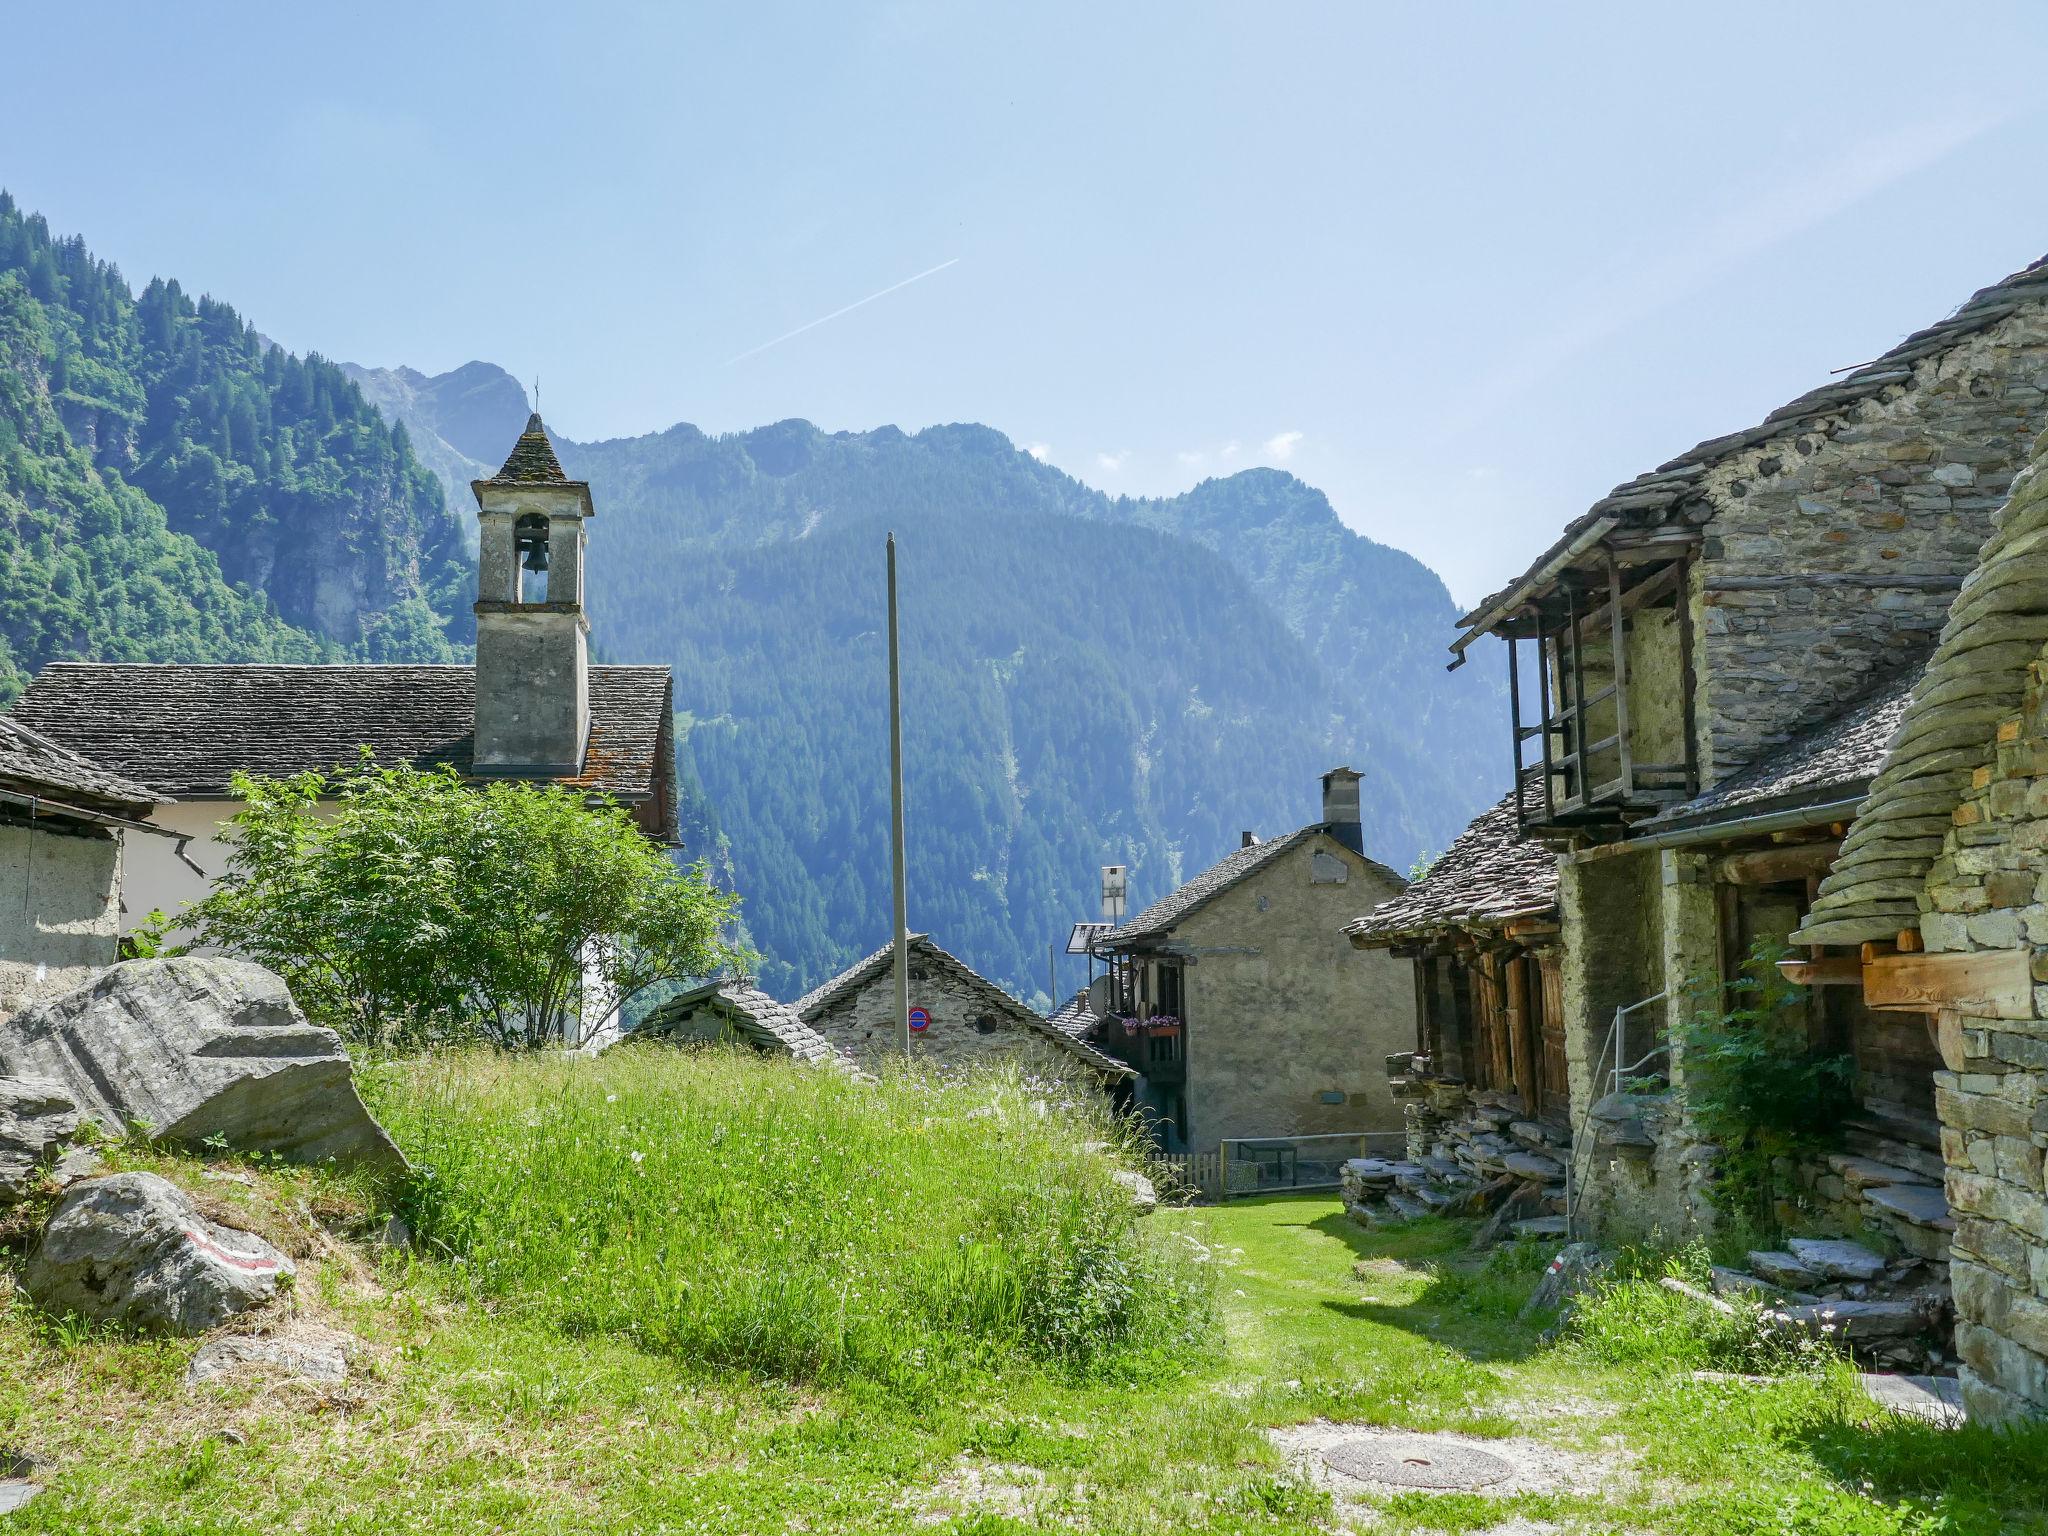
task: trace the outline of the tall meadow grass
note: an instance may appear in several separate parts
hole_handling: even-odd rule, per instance
[[[1092,1110],[1047,1104],[1005,1073],[947,1081],[906,1073],[867,1083],[730,1048],[626,1047],[594,1060],[473,1052],[386,1063],[362,1074],[375,1110],[416,1163],[406,1205],[417,1236],[480,1295],[572,1331],[605,1334],[683,1359],[792,1380],[864,1380],[901,1390],[1026,1359],[1073,1371],[1137,1370],[1161,1362],[1210,1325],[1212,1283],[1186,1247],[1153,1238],[1101,1156],[1081,1149],[1111,1132]]]

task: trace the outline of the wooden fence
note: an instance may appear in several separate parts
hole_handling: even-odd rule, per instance
[[[1222,1198],[1223,1190],[1222,1160],[1219,1152],[1157,1154],[1156,1160],[1176,1187],[1173,1193],[1178,1196],[1215,1200]]]

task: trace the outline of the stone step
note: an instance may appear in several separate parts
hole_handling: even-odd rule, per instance
[[[1563,1164],[1549,1157],[1531,1151],[1517,1151],[1507,1155],[1504,1161],[1506,1171],[1513,1172],[1519,1176],[1548,1183],[1563,1178],[1565,1170]]]
[[[1787,1248],[1798,1264],[1826,1279],[1849,1281],[1869,1281],[1883,1274],[1887,1264],[1882,1255],[1850,1240],[1793,1238],[1787,1242]]]
[[[1827,1166],[1839,1176],[1850,1191],[1860,1194],[1867,1189],[1898,1185],[1925,1185],[1937,1182],[1916,1171],[1860,1155],[1845,1153],[1830,1153],[1826,1159]]]
[[[1913,1226],[1949,1233],[1955,1232],[1955,1223],[1943,1189],[1930,1184],[1901,1184],[1866,1190],[1864,1197],[1865,1208]]]
[[[1821,1298],[1810,1293],[1788,1289],[1744,1271],[1713,1265],[1710,1269],[1710,1285],[1715,1294],[1723,1296],[1740,1295],[1775,1305],[1816,1304]]]
[[[1431,1214],[1430,1208],[1422,1202],[1400,1191],[1395,1191],[1387,1196],[1385,1203],[1394,1215],[1401,1219],[1414,1220]]]
[[[1568,1237],[1568,1227],[1565,1219],[1561,1214],[1523,1219],[1512,1224],[1512,1232],[1519,1239],[1562,1239]]]
[[[1792,1253],[1780,1250],[1748,1251],[1747,1262],[1752,1273],[1778,1285],[1794,1290],[1806,1290],[1818,1284],[1823,1277]]]
[[[1420,1202],[1433,1211],[1438,1211],[1451,1204],[1455,1198],[1453,1194],[1432,1183],[1425,1183],[1417,1187],[1402,1189],[1403,1193]]]
[[[1471,1175],[1450,1158],[1426,1157],[1417,1161],[1426,1170],[1432,1179],[1440,1183],[1454,1186],[1472,1183]]]
[[[1959,1382],[1955,1378],[1920,1375],[1861,1374],[1859,1381],[1866,1393],[1880,1405],[1895,1412],[1949,1427],[1961,1425],[1965,1418]]]
[[[1930,1331],[1931,1319],[1918,1303],[1894,1300],[1830,1300],[1780,1309],[1787,1320],[1818,1332],[1826,1328],[1832,1337],[1858,1341],[1881,1338],[1897,1338]]]

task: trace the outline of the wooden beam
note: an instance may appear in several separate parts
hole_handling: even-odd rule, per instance
[[[1895,941],[1897,952],[1906,954],[1919,953],[1924,952],[1924,942],[1918,929],[1906,929],[1899,932]]]
[[[1873,1009],[1925,1012],[1948,1009],[1962,1013],[2006,1019],[2030,1019],[2034,1016],[2030,950],[2003,949],[1961,953],[1876,955],[1863,962],[1865,1003]]]
[[[1760,886],[1804,880],[1827,873],[1841,850],[1838,842],[1828,842],[1782,845],[1731,855],[1721,860],[1717,873],[1721,880],[1737,886]]]
[[[1859,957],[1847,954],[1813,959],[1789,959],[1777,963],[1781,972],[1790,982],[1808,987],[1849,985],[1860,987],[1863,983],[1863,968]]]

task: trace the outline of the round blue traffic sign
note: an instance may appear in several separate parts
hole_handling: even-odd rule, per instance
[[[912,1006],[908,1013],[908,1027],[914,1033],[922,1033],[930,1026],[931,1018],[928,1010],[921,1006]]]

